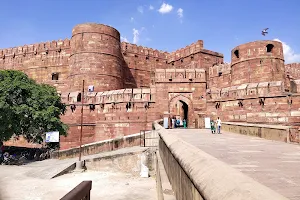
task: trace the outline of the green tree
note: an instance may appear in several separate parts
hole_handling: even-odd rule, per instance
[[[59,131],[61,135],[66,135],[68,127],[60,121],[60,116],[66,112],[66,105],[61,102],[61,99],[54,87],[44,84],[38,84],[22,72],[13,70],[1,70],[0,73],[0,141],[7,141],[13,136],[22,136],[30,142],[40,143],[43,141],[44,133],[50,131]]]

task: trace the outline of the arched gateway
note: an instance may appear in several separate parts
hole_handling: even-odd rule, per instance
[[[175,116],[176,118],[180,118],[181,120],[185,119],[187,122],[188,129],[189,128],[194,128],[194,121],[195,123],[194,116],[194,111],[192,101],[187,97],[183,95],[180,94],[173,97],[169,100],[169,110],[170,116],[171,118]]]

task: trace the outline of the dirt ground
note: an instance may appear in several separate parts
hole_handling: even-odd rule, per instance
[[[81,181],[88,180],[93,180],[92,184],[91,199],[112,200],[156,200],[157,198],[155,177],[145,178],[135,177],[131,174],[127,174],[122,172],[110,171],[88,171],[81,173],[71,173],[52,179],[47,179],[35,178],[27,176],[26,173],[29,169],[28,167],[20,166],[0,166],[0,200],[52,200],[59,199],[80,183]]]

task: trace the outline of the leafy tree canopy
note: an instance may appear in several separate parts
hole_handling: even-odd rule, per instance
[[[38,84],[22,72],[13,70],[1,70],[0,73],[0,141],[7,141],[13,136],[17,137],[22,135],[27,141],[41,143],[44,137],[44,133],[50,131],[59,131],[61,135],[66,135],[68,127],[60,121],[60,115],[65,113],[66,105],[61,102],[61,99],[54,87],[44,84]]]

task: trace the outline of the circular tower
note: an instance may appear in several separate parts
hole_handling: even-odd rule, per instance
[[[265,40],[263,41],[256,41],[240,45],[234,48],[231,52],[232,81],[232,85],[239,85],[245,83],[254,83],[276,81],[285,81],[285,72],[283,51],[283,47],[281,42],[274,41],[270,40]]]
[[[119,89],[123,88],[122,69],[123,58],[121,52],[120,33],[115,29],[109,26],[100,24],[86,23],[88,24],[80,24],[74,27],[72,31],[70,65],[70,87],[73,91],[82,89],[82,80],[85,79],[86,91],[88,86],[93,84],[95,92]]]

